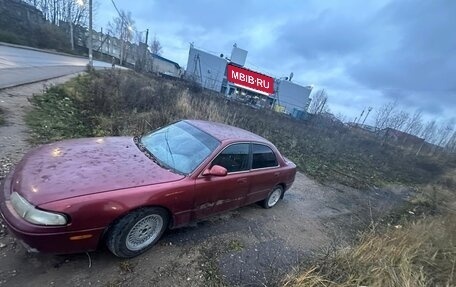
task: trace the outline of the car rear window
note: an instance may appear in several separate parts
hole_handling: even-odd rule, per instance
[[[253,160],[252,165],[252,169],[257,169],[262,168],[273,167],[278,166],[278,164],[276,156],[272,150],[272,149],[267,146],[260,144],[253,144],[252,147]]]

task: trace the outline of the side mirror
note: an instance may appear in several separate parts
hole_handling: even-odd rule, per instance
[[[217,176],[226,176],[227,174],[227,169],[223,167],[218,165],[215,165],[210,168],[211,169],[207,169],[201,174],[204,176],[210,176],[208,175]]]

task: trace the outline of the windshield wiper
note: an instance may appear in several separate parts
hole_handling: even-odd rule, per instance
[[[151,152],[147,149],[145,145],[141,142],[142,135],[138,136],[136,136],[134,137],[134,141],[135,143],[142,152],[155,163],[161,167],[167,170],[169,170],[173,172],[178,174],[185,175],[185,174],[165,164],[161,161]],[[174,162],[174,157],[173,160]]]
[[[167,167],[162,163],[158,159],[155,155],[147,149],[145,145],[141,142],[142,135],[138,136],[135,136],[134,139],[135,144],[136,144],[141,151],[155,163],[161,167],[167,169]]]
[[[173,167],[171,168],[175,171],[173,172],[178,172],[175,168],[175,162],[174,157],[169,144],[168,139],[168,133],[169,129],[167,129],[164,136],[165,138],[166,144],[173,163]]]

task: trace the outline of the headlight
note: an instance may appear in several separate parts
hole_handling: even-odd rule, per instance
[[[66,217],[60,214],[56,213],[49,212],[37,209],[16,192],[13,192],[10,197],[11,203],[16,212],[23,218],[27,221],[34,224],[41,225],[66,225],[67,221]]]

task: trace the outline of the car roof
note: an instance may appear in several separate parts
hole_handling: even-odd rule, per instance
[[[232,126],[220,123],[208,121],[198,120],[184,120],[188,123],[209,134],[221,141],[231,140],[238,141],[254,141],[266,143],[271,144],[269,141],[262,137],[246,130]]]

